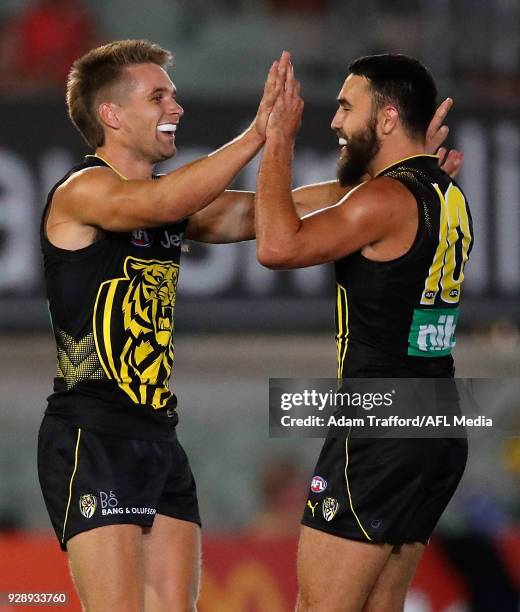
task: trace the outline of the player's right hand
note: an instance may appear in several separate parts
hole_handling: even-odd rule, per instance
[[[263,96],[260,102],[257,114],[251,128],[255,130],[260,137],[265,141],[268,121],[277,98],[284,87],[287,68],[290,61],[290,56],[287,52],[283,52],[280,58],[272,64],[267,77],[264,88]]]
[[[304,106],[304,102],[300,95],[300,82],[295,78],[293,65],[289,62],[290,56],[284,52],[280,62],[278,71],[284,82],[283,90],[279,93],[268,121],[267,128],[267,138],[276,136],[280,136],[285,139],[293,141],[299,129]],[[283,59],[287,59],[287,63],[283,64]]]

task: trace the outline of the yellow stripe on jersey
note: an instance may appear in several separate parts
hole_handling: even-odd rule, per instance
[[[339,381],[342,377],[343,368],[348,345],[348,306],[346,289],[337,282],[337,334],[336,338],[337,346],[337,358],[338,362],[337,377]]]
[[[115,380],[119,382],[120,378],[119,374],[116,368],[113,356],[111,342],[111,316],[114,299],[116,292],[117,282],[109,284],[107,294],[105,300],[105,305],[103,319],[103,334],[105,345],[106,355]]]
[[[439,234],[439,241],[425,284],[420,304],[428,306],[434,305],[440,290],[443,303],[458,304],[460,297],[460,287],[464,278],[463,269],[467,260],[471,237],[469,218],[464,196],[459,188],[451,182],[444,195],[437,184],[432,185],[439,196],[440,211]],[[462,261],[457,262],[457,253],[456,244],[461,241],[460,251],[462,255]],[[454,275],[459,263],[459,273],[457,279]]]

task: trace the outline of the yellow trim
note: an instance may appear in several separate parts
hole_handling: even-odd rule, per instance
[[[66,526],[67,522],[70,505],[72,494],[72,485],[75,474],[77,470],[79,451],[79,446],[81,434],[81,428],[78,428],[77,441],[76,440],[75,455],[74,466],[72,474],[69,483],[69,495],[66,510],[63,529],[62,536],[62,543],[64,542]]]
[[[349,313],[347,295],[346,289],[344,287],[340,287],[343,293],[345,306],[345,338],[344,342],[343,353],[341,357],[341,361],[340,368],[341,368],[340,375],[340,379],[343,371],[344,363],[345,359],[348,348],[349,322]]]
[[[103,336],[107,357],[114,376],[115,380],[119,380],[118,372],[117,372],[113,358],[111,342],[111,318],[113,303],[118,282],[117,281],[112,283],[109,287],[105,301],[103,319]]]
[[[337,284],[337,320],[338,324],[337,341],[337,377],[339,381],[341,378],[341,355],[343,336],[343,329],[342,312],[341,301],[340,286],[341,285]]]
[[[394,166],[410,159],[411,159],[419,157],[431,157],[439,159],[439,155],[429,154],[424,154],[420,153],[422,154],[417,154],[403,158],[392,163],[381,170],[374,176],[374,178],[378,176],[383,172]]]
[[[346,437],[345,444],[346,461],[345,466],[345,478],[347,491],[351,510],[361,530],[365,536],[370,542],[372,539],[368,534],[361,523],[354,509],[348,480],[347,467],[348,469],[348,440],[350,433],[350,428]]]
[[[102,287],[106,283],[112,281],[105,281],[100,284],[96,298],[93,313],[93,318],[92,322],[93,326],[93,332],[97,355],[102,366],[108,378],[111,380],[112,376],[109,370],[105,364],[99,347],[99,343],[97,335],[96,318],[97,309]]]
[[[86,155],[86,157],[90,157],[97,158],[104,162],[111,169],[121,178],[126,181],[126,180],[130,180],[129,179],[116,169],[113,165],[100,155],[96,154],[92,155]]]
[[[337,282],[337,313],[338,323],[337,346],[337,355],[338,365],[337,376],[338,380],[341,380],[344,363],[348,347],[348,305],[346,289]],[[345,314],[345,329],[343,326],[343,310]],[[343,308],[343,304],[342,295],[344,298],[344,310]]]

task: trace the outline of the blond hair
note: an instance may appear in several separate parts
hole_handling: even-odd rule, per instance
[[[154,63],[164,68],[170,64],[173,58],[170,52],[151,42],[144,40],[122,40],[113,42],[94,49],[75,61],[68,75],[66,100],[69,116],[76,127],[90,146],[95,148],[103,145],[105,140],[103,126],[99,120],[96,105],[99,101],[99,94],[105,92],[122,79],[125,67],[138,64],[149,63]]]

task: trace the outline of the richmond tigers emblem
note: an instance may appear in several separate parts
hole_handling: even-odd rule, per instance
[[[173,328],[175,297],[179,267],[173,261],[143,260],[127,256],[124,265],[125,277],[107,281],[100,286],[94,313],[94,325],[97,351],[108,378],[116,380],[120,388],[136,403],[149,403],[155,408],[162,408],[171,396],[168,386],[174,356],[173,341]]]
[[[85,494],[80,497],[79,501],[79,505],[80,511],[83,516],[87,518],[91,518],[94,514],[97,506],[97,500],[94,494]]]

